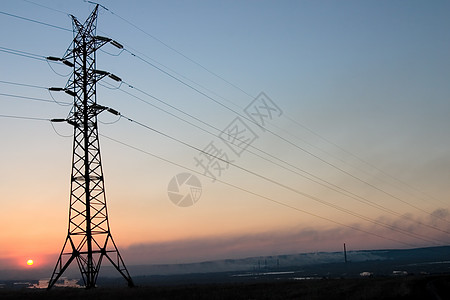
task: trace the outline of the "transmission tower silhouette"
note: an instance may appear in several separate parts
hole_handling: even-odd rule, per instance
[[[49,60],[58,60],[73,68],[73,73],[67,83],[65,88],[50,88],[66,92],[74,98],[74,104],[67,119],[53,119],[54,122],[65,121],[74,126],[71,187],[68,232],[67,236],[48,285],[48,289],[52,288],[71,263],[76,260],[86,288],[92,288],[96,286],[102,260],[106,258],[125,279],[129,286],[133,286],[133,282],[115,243],[111,235],[108,217],[98,134],[97,115],[105,110],[118,115],[117,111],[97,104],[96,95],[96,83],[106,76],[119,81],[118,77],[110,73],[96,69],[96,50],[109,42],[117,47],[122,47],[120,44],[108,38],[96,36],[96,32],[98,9],[98,4],[83,25],[75,17],[71,15],[73,26],[74,38],[72,43],[63,58],[48,57]]]

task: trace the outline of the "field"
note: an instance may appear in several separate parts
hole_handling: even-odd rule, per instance
[[[185,269],[192,272],[161,275],[151,274],[152,269],[148,266],[132,266],[135,288],[127,288],[123,278],[119,278],[115,272],[109,272],[107,266],[97,282],[98,288],[89,290],[78,288],[54,288],[50,290],[25,288],[37,284],[38,280],[3,279],[0,283],[0,299],[81,299],[85,300],[108,299],[227,299],[378,299],[450,299],[450,247],[427,248],[396,250],[381,250],[352,252],[349,256],[352,260],[347,263],[342,262],[341,255],[334,253],[323,253],[288,255],[208,262],[198,264],[159,266],[158,272],[174,266],[177,271]],[[213,267],[217,270],[220,266],[229,268],[243,265],[256,267],[242,271],[227,271],[204,273],[192,271]],[[257,267],[262,260],[261,268]]]
[[[286,280],[238,283],[177,285],[165,286],[139,286],[134,288],[118,287],[98,288],[90,290],[69,288],[61,288],[48,291],[37,289],[12,289],[6,288],[0,289],[0,299],[82,299],[86,300],[95,299],[206,299],[231,299],[235,300],[242,299],[450,299],[450,275],[435,275],[421,276],[415,276],[345,279]]]

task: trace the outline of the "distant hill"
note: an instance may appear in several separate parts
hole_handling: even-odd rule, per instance
[[[295,278],[299,279],[312,278],[332,278],[370,276],[399,276],[409,274],[427,274],[450,273],[450,246],[394,250],[390,249],[382,250],[364,250],[347,252],[347,263],[344,262],[344,254],[340,252],[321,252],[270,256],[252,257],[240,259],[230,259],[184,264],[170,264],[129,266],[129,271],[137,282],[158,284],[165,283],[227,282],[234,281],[263,280],[277,278]],[[117,272],[110,267],[105,267],[101,273],[101,277],[118,277]]]
[[[344,254],[341,252],[318,252],[314,253],[308,253],[284,255],[270,256],[252,257],[240,259],[230,259],[200,262],[196,263],[180,264],[141,265],[137,266],[129,266],[129,271],[133,274],[138,276],[143,275],[166,275],[196,273],[229,272],[242,271],[256,271],[269,270],[319,264],[330,263],[344,262]],[[348,259],[355,262],[366,261],[381,260],[388,259],[386,255],[382,256],[377,253],[379,251],[353,251],[347,253]],[[379,252],[381,255],[384,251]]]
[[[270,256],[252,257],[240,259],[229,259],[182,264],[136,265],[127,266],[133,278],[154,276],[161,276],[166,280],[170,276],[186,281],[193,274],[197,274],[197,277],[214,278],[220,281],[226,278],[240,280],[246,277],[263,278],[274,276],[283,277],[358,277],[364,272],[368,275],[377,276],[426,273],[450,273],[450,246],[394,250],[390,249],[382,250],[363,250],[346,252],[348,263],[344,262],[344,252],[324,252],[293,254]],[[20,271],[16,270],[0,270],[0,280],[25,279],[23,280],[36,280],[51,276],[51,270]],[[99,276],[103,278],[115,278],[120,277],[114,268],[105,264],[101,269]],[[63,275],[70,278],[80,278],[78,268],[72,267]]]
[[[272,282],[279,280],[300,280],[332,278],[385,277],[394,277],[411,275],[450,274],[450,246],[396,250],[371,250],[351,251],[347,253],[347,264],[342,252],[323,252],[270,256],[252,257],[241,259],[229,259],[186,264],[145,265],[137,266],[129,266],[129,270],[136,284],[144,286],[151,285],[159,286],[165,285],[220,283]],[[105,269],[99,284],[110,285],[116,285],[124,284],[112,268]],[[112,276],[108,278],[104,275],[107,271]]]

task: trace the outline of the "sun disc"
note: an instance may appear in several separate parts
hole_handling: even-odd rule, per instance
[[[30,260],[27,260],[27,265],[29,265],[30,266],[34,264],[34,261],[32,259],[28,259]]]

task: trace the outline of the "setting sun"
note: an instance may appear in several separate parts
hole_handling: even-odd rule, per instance
[[[30,260],[27,260],[27,265],[29,265],[30,266],[34,264],[34,261],[32,259],[28,259]]]

